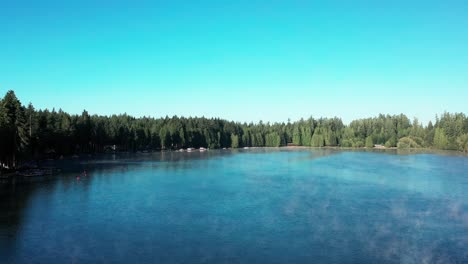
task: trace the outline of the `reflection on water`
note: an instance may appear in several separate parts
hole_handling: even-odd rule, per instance
[[[468,225],[468,157],[462,156],[415,153],[398,153],[394,151],[343,151],[332,149],[251,149],[247,150],[225,150],[187,153],[169,152],[132,155],[124,154],[101,156],[86,160],[59,161],[56,165],[64,168],[64,173],[58,177],[37,182],[14,185],[0,185],[0,259],[12,262],[63,263],[73,262],[154,263],[375,263],[467,263]],[[89,175],[77,178],[85,169]]]

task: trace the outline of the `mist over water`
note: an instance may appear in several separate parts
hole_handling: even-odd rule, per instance
[[[8,263],[268,263],[468,263],[468,156],[412,153],[403,155],[390,151],[380,152],[346,151],[327,149],[251,149],[247,150],[225,150],[187,153],[169,152],[137,155],[123,154],[56,162],[64,171],[60,176],[30,183],[0,185],[0,258]],[[77,178],[86,169],[88,176]]]

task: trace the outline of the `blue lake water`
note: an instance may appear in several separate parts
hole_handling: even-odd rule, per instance
[[[57,162],[64,171],[60,176],[29,183],[0,185],[0,262],[5,263],[468,263],[468,157],[461,155],[419,154],[398,154],[394,151],[379,152],[347,151],[324,149],[253,149],[249,150],[227,150],[187,153],[172,152],[132,155],[120,155]],[[75,177],[86,169],[89,176]]]

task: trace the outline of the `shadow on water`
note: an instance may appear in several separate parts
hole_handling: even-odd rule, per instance
[[[84,192],[91,185],[93,178],[114,173],[126,173],[146,167],[151,167],[176,170],[193,167],[185,163],[192,161],[199,161],[211,158],[222,158],[240,152],[218,151],[185,153],[173,152],[169,151],[146,154],[130,154],[126,153],[109,155],[99,155],[77,159],[70,159],[44,162],[44,166],[55,166],[63,170],[60,174],[53,176],[42,177],[27,179],[20,181],[5,181],[0,184],[0,241],[3,245],[0,249],[7,249],[6,245],[11,244],[15,237],[18,230],[21,226],[23,215],[23,211],[27,209],[30,202],[34,197],[37,191],[41,191],[44,193],[52,193],[54,189],[63,188],[65,191],[79,183]],[[85,170],[89,176],[82,176]]]
[[[31,197],[39,186],[29,185],[24,185],[18,186],[15,184],[0,184],[0,256],[5,256],[6,252],[11,251],[15,242],[18,230],[21,226],[24,211],[28,204]]]

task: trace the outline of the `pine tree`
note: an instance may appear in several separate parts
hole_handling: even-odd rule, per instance
[[[311,146],[314,147],[323,147],[325,144],[323,136],[320,131],[321,130],[316,129],[316,130],[312,137],[311,142]]]
[[[374,146],[373,140],[372,136],[368,136],[366,139],[365,143],[365,147],[368,148],[373,148]]]
[[[16,168],[18,155],[25,149],[28,144],[29,139],[26,127],[26,123],[25,112],[23,107],[13,91],[8,91],[3,100],[1,108],[3,113],[2,116],[3,135],[2,140],[4,142],[3,147],[5,148],[4,152],[4,160],[8,167]]]
[[[296,145],[301,145],[301,134],[298,126],[296,126],[298,125],[294,126],[292,138],[292,143]]]
[[[456,141],[457,141],[458,150],[465,152],[468,152],[468,134],[464,134],[460,136],[459,136]]]
[[[231,135],[231,148],[238,148],[239,146],[239,139],[238,135],[232,134]]]
[[[165,126],[160,130],[159,134],[160,142],[160,144],[162,149],[166,149],[170,147],[169,140],[170,142],[170,135]]]
[[[447,149],[448,145],[448,140],[446,135],[444,129],[440,128],[436,128],[435,130],[434,141],[433,143],[434,147],[438,148],[439,149]]]

